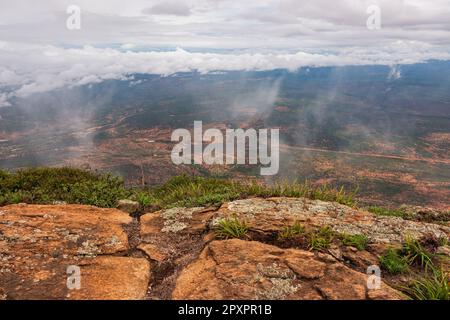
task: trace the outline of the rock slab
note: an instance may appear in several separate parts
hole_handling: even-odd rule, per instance
[[[52,206],[36,205],[12,205],[0,208],[0,292],[3,299],[140,299],[145,298],[150,277],[150,267],[147,259],[126,256],[130,248],[124,227],[132,221],[128,214],[115,209],[102,209],[90,206],[72,205],[56,205]],[[80,269],[80,289],[73,289],[75,286],[67,286],[68,277],[78,275],[66,273],[71,265]]]
[[[233,299],[276,300],[280,299],[299,300],[320,300],[324,299],[343,300],[382,299],[394,300],[404,298],[400,293],[383,283],[380,289],[374,290],[367,290],[367,275],[353,270],[335,260],[332,256],[324,254],[320,255],[307,251],[295,249],[283,249],[258,242],[234,239],[223,241],[213,241],[205,248],[198,259],[182,271],[177,280],[172,299],[199,299]]]

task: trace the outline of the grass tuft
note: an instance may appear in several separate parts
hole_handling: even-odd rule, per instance
[[[408,259],[400,254],[398,250],[391,248],[390,247],[380,258],[380,262],[382,267],[391,274],[397,274],[404,273],[409,270]]]
[[[304,234],[305,233],[305,229],[297,220],[292,226],[288,226],[283,229],[278,235],[278,239],[288,239],[296,237]]]
[[[418,300],[450,300],[450,291],[449,282],[450,280],[447,273],[441,269],[432,268],[432,272],[420,278],[413,281],[409,288],[405,288],[406,293],[413,299]]]
[[[247,224],[243,221],[240,220],[235,217],[231,218],[225,218],[219,221],[215,229],[215,234],[218,239],[227,239],[234,238],[241,239],[247,237],[248,228]]]
[[[307,240],[308,242],[308,246],[309,250],[322,250],[330,248],[331,245],[333,241],[335,235],[331,228],[329,226],[325,226],[321,228],[320,229],[310,233]]]
[[[405,242],[401,251],[402,255],[405,256],[409,265],[415,264],[419,265],[427,270],[429,266],[433,266],[432,259],[434,255],[425,249],[419,241],[412,238],[408,237]]]
[[[365,250],[365,249],[369,242],[369,239],[364,235],[357,234],[353,235],[343,234],[341,240],[343,245],[346,246],[350,246],[354,247],[360,251]]]

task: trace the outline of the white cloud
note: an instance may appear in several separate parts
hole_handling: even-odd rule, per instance
[[[213,71],[252,70],[269,70],[281,68],[291,70],[296,70],[301,67],[310,66],[376,65],[392,65],[416,63],[432,59],[450,59],[450,54],[445,51],[440,51],[433,47],[419,42],[396,42],[383,50],[374,51],[358,48],[347,48],[332,54],[299,52],[293,53],[240,53],[236,54],[204,53],[194,53],[179,49],[172,51],[124,51],[116,49],[87,46],[77,49],[52,46],[26,45],[2,42],[0,46],[0,86],[14,88],[9,94],[10,98],[14,96],[25,97],[31,94],[61,88],[96,83],[109,79],[124,79],[128,76],[135,73],[142,73],[168,75],[179,72],[198,71],[204,73]],[[1,101],[6,101],[4,96]]]
[[[136,46],[135,44],[127,43],[126,44],[122,44],[120,47],[123,49],[130,50],[130,49],[134,49]]]
[[[401,71],[399,67],[397,66],[391,66],[390,71],[387,78],[389,79],[387,80],[397,80],[401,78]]]
[[[197,70],[204,72],[219,70],[267,70],[275,68],[294,70],[303,66],[313,66],[377,64],[394,65],[424,61],[428,59],[450,59],[450,0],[344,0],[337,2],[333,0],[248,0],[244,1],[226,0],[98,0],[47,0],[37,5],[31,0],[0,0],[0,102],[11,98],[68,86],[96,83],[108,79],[120,79],[128,74],[139,73],[171,74],[175,72]],[[80,6],[82,14],[81,30],[69,31],[66,27],[66,7],[74,3]],[[366,28],[367,8],[372,3],[381,7],[382,30],[371,31]],[[178,48],[195,49],[196,53],[173,49]]]
[[[184,16],[188,16],[192,13],[190,8],[186,3],[177,1],[164,1],[159,3],[158,3],[151,7],[144,9],[143,12],[144,14],[159,15],[167,15]]]
[[[82,29],[76,32],[70,32],[65,27],[66,7],[74,2],[70,0],[47,0],[37,5],[31,0],[0,0],[0,39],[6,41],[57,45],[62,43],[69,45],[108,45],[112,43],[133,43],[139,46],[156,47],[182,47],[242,49],[251,49],[258,52],[261,48],[292,49],[299,50],[333,48],[345,46],[365,46],[380,47],[394,40],[412,40],[450,46],[450,0],[342,0],[337,2],[333,0],[248,0],[244,1],[226,0],[172,0],[168,1],[156,0],[77,0],[76,4],[82,9]],[[382,27],[380,31],[372,32],[366,29],[367,7],[375,3],[381,7]]]
[[[11,103],[9,102],[9,98],[7,94],[3,93],[0,93],[0,107],[6,107],[11,106]]]

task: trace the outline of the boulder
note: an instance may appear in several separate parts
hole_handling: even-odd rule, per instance
[[[72,205],[56,205],[52,206],[34,205],[13,205],[0,208],[0,293],[4,299],[140,299],[145,297],[150,277],[150,263],[144,258],[128,257],[127,253],[130,248],[124,227],[133,221],[127,213],[114,209],[102,209],[90,206]],[[77,290],[67,286],[68,270],[70,266],[80,267],[81,288]]]
[[[178,278],[172,295],[173,299],[278,299],[312,300],[331,299],[335,300],[364,299],[403,299],[402,294],[385,284],[378,289],[372,290],[367,289],[367,275],[353,270],[335,260],[330,256],[326,257],[307,251],[295,249],[284,250],[276,247],[258,242],[233,239],[224,241],[213,241],[203,250],[199,258],[184,269]]]
[[[366,235],[373,243],[396,244],[403,242],[407,237],[420,238],[431,234],[438,238],[449,237],[450,233],[450,226],[443,224],[436,224],[406,220],[396,217],[377,216],[366,211],[352,208],[337,203],[301,198],[276,198],[264,199],[257,198],[233,201],[225,204],[216,212],[211,223],[212,228],[221,219],[234,216],[241,220],[246,221],[251,229],[268,234],[279,231],[288,225],[298,222],[307,227],[315,227],[328,226],[337,233],[360,234]]]

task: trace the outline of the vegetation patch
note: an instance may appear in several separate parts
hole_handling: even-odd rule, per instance
[[[411,218],[411,214],[407,212],[403,209],[392,209],[374,206],[372,206],[367,208],[368,211],[372,213],[380,216],[399,217],[404,219],[408,219]]]
[[[356,234],[354,235],[342,234],[341,237],[342,244],[345,246],[350,246],[354,247],[360,251],[365,250],[365,249],[369,242],[369,239],[364,235]]]
[[[247,233],[249,228],[245,222],[240,220],[236,217],[231,218],[225,218],[220,220],[215,228],[215,232],[216,238],[225,240],[227,239],[234,238],[241,239],[247,237]]]
[[[410,237],[408,237],[405,242],[401,251],[401,253],[407,260],[409,265],[416,264],[423,268],[428,269],[428,267],[433,266],[432,260],[434,256],[432,253],[423,246],[423,242],[414,239]],[[422,239],[423,241],[427,239]]]
[[[330,248],[331,245],[335,236],[335,234],[332,229],[328,226],[325,226],[321,228],[320,229],[310,233],[308,235],[307,241],[309,250],[322,250]]]
[[[380,258],[381,267],[391,274],[395,275],[396,274],[404,273],[409,270],[409,267],[407,258],[401,255],[398,250],[391,248],[390,247]]]
[[[416,266],[424,268],[426,272],[429,267],[433,267],[433,262],[434,254],[423,245],[430,241],[429,237],[425,237],[420,240],[421,241],[408,237],[403,245],[401,249],[388,249],[380,259],[381,264],[389,273],[394,274],[401,273],[407,271],[409,266]],[[439,244],[437,244],[434,250],[436,250]]]
[[[408,288],[405,288],[405,292],[413,299],[418,300],[450,300],[450,291],[449,282],[450,280],[447,273],[441,269],[432,268],[431,272],[429,272],[424,276],[418,279],[412,281],[412,282]]]
[[[285,248],[294,247],[312,250],[324,250],[329,249],[332,244],[356,247],[359,251],[365,250],[367,245],[369,244],[369,239],[365,235],[357,234],[353,235],[347,234],[340,234],[335,232],[328,226],[324,226],[318,229],[308,230],[299,222],[295,222],[294,224],[284,228],[276,235],[276,239],[272,239],[275,245]]]
[[[424,210],[419,209],[409,208],[403,205],[398,208],[388,208],[376,206],[371,206],[367,208],[366,207],[367,211],[380,216],[399,217],[407,220],[411,220],[424,222],[435,223],[444,223],[450,221],[450,211],[444,211],[430,210],[425,208]]]
[[[292,226],[288,226],[283,229],[278,235],[278,239],[289,239],[297,237],[302,235],[305,234],[305,230],[304,226],[299,223],[300,222],[295,222]]]
[[[23,203],[51,204],[57,201],[62,201],[72,204],[85,204],[103,207],[115,207],[118,200],[125,199],[131,199],[139,202],[143,210],[154,210],[181,207],[216,206],[228,201],[252,197],[302,197],[327,201],[334,201],[345,205],[356,206],[355,192],[348,192],[341,188],[335,188],[328,186],[314,186],[307,182],[303,183],[281,183],[273,185],[259,184],[255,182],[249,183],[239,183],[235,181],[226,179],[180,176],[172,178],[162,186],[151,188],[126,188],[122,179],[111,175],[71,168],[33,168],[18,171],[13,173],[0,171],[0,205]]]
[[[179,176],[171,179],[164,185],[151,191],[158,205],[163,208],[178,206],[185,206],[187,207],[196,206],[219,205],[224,202],[251,197],[303,197],[327,201],[334,201],[347,205],[356,206],[355,194],[350,192],[346,192],[343,188],[337,189],[325,186],[314,187],[307,182],[303,183],[283,183],[272,185],[263,185],[255,182],[251,183],[239,183],[235,181],[223,179],[213,178]]]
[[[398,288],[408,295],[411,299],[422,300],[449,300],[449,280],[448,273],[441,267],[436,267],[434,263],[437,257],[436,252],[442,241],[431,234],[425,236],[418,240],[408,237],[403,245],[401,249],[388,249],[380,259],[381,264],[383,268],[393,275],[408,272],[414,277],[406,286],[402,286]]]
[[[152,204],[156,202],[154,197],[149,193],[141,191],[135,191],[130,199],[138,202],[142,208],[149,208]]]
[[[101,207],[114,207],[119,199],[127,198],[131,192],[124,187],[124,183],[122,179],[108,174],[101,174],[93,172],[70,168],[32,168],[11,173],[0,171],[0,205],[22,203],[50,204],[59,201],[76,204],[82,204],[93,205]]]

